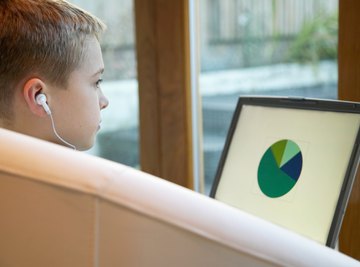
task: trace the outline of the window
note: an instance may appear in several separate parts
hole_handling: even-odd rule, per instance
[[[101,39],[101,47],[102,47],[105,70],[103,77],[104,81],[101,85],[103,91],[110,101],[108,108],[102,111],[102,123],[100,132],[98,134],[95,146],[88,153],[139,168],[138,121],[138,101],[136,71],[135,43],[134,24],[133,0],[124,0],[120,2],[113,0],[106,1],[94,0],[73,0],[72,2],[95,15],[107,24],[107,30]]]
[[[338,27],[338,0],[228,0],[224,1],[216,0],[202,0],[200,7],[201,60],[200,89],[202,100],[203,124],[204,137],[203,141],[205,184],[206,194],[210,190],[233,113],[239,95],[272,95],[326,98],[337,99],[337,49]]]

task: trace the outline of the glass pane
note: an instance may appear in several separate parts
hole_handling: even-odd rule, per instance
[[[122,0],[121,2],[113,0],[104,1],[100,0],[73,0],[72,2],[95,15],[104,21],[107,26],[107,30],[101,39],[101,47],[102,47],[105,70],[101,87],[104,93],[109,100],[109,107],[102,111],[102,118],[101,129],[98,134],[96,143],[94,147],[89,153],[128,165],[139,168],[138,122],[138,99],[136,73],[135,41],[133,0]]]
[[[200,85],[203,107],[204,151],[205,190],[208,195],[214,178],[217,166],[237,100],[240,95],[271,95],[311,97],[337,99],[337,49],[338,27],[338,0],[206,0],[202,0],[200,8],[201,26],[201,64]]]

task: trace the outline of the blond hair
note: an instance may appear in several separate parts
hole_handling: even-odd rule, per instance
[[[71,72],[78,67],[82,60],[85,41],[89,36],[94,36],[98,39],[100,34],[105,30],[105,26],[100,20],[83,10],[63,0],[0,0],[0,114],[1,118],[9,118],[12,114],[12,101],[14,94],[14,89],[17,84],[28,75],[38,75],[49,82],[62,86],[66,88],[68,79]]]

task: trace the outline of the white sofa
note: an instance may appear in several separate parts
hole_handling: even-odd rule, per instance
[[[0,129],[0,266],[15,267],[97,266],[101,267],[124,266],[208,266],[348,266],[360,266],[359,262],[337,251],[326,247],[265,221],[240,211],[202,195],[131,168],[86,154],[2,129]]]

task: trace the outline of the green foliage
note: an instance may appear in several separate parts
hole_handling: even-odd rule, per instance
[[[304,24],[302,29],[291,45],[289,51],[289,60],[304,63],[311,63],[315,64],[322,60],[326,59],[330,59],[337,60],[338,28],[338,17],[337,13],[332,15],[321,15],[312,21]]]

